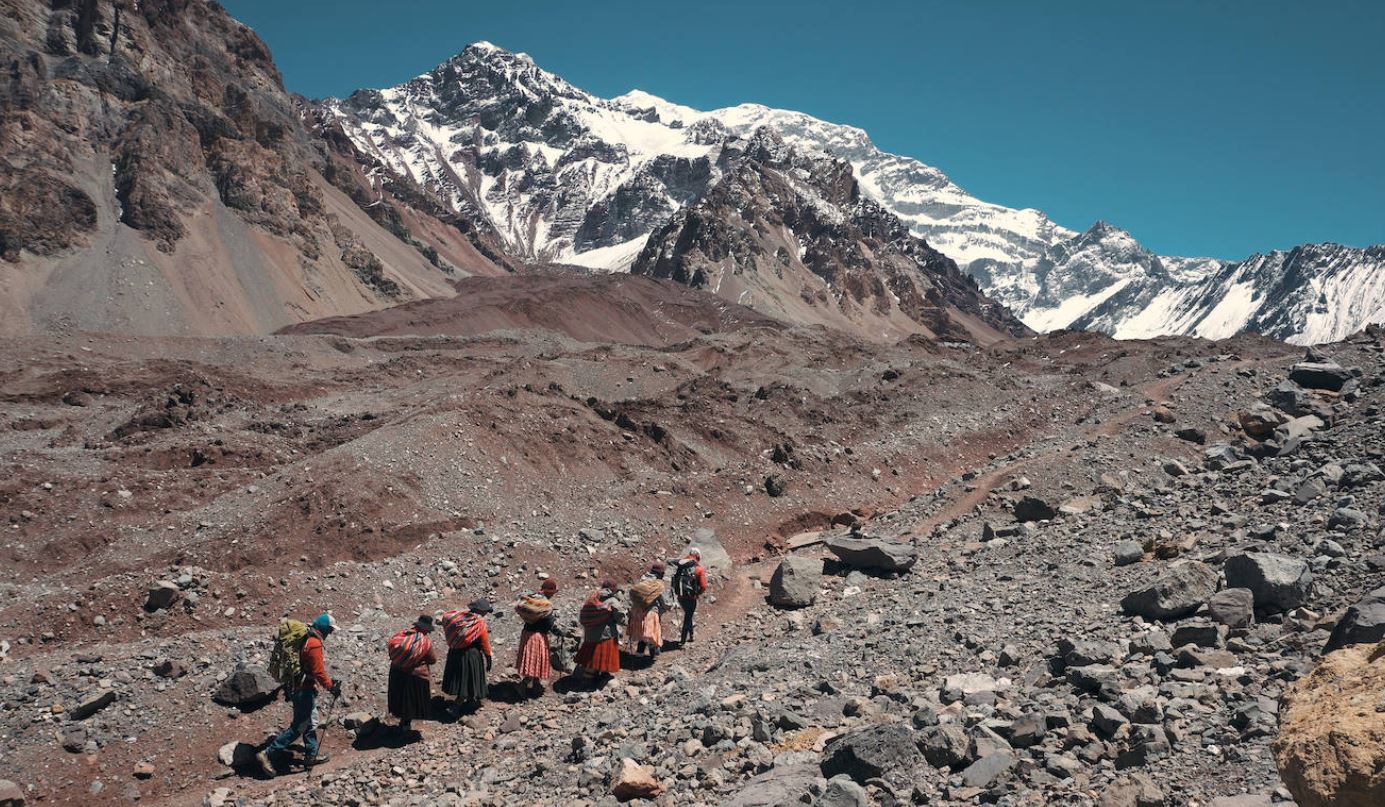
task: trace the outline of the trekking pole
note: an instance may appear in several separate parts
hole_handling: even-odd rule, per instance
[[[328,730],[332,724],[332,717],[335,711],[339,696],[333,692],[331,701],[324,710],[324,716],[320,727],[318,744],[320,751],[325,748],[325,742]]]

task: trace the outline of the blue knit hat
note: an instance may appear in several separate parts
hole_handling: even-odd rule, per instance
[[[314,619],[311,626],[324,635],[336,630],[337,624],[334,618],[328,613],[323,613]]]

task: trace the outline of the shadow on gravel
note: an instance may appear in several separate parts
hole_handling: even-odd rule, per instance
[[[645,670],[653,666],[655,660],[648,656],[631,654],[623,650],[620,653],[620,666],[622,670],[637,671]]]
[[[489,685],[489,700],[507,704],[518,704],[528,699],[524,691],[517,682],[505,681]]]
[[[365,736],[356,738],[351,747],[358,751],[381,749],[397,749],[405,747],[422,739],[422,734],[417,730],[402,731],[393,726],[381,726],[379,729]]]

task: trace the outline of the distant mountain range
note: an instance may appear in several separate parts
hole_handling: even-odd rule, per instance
[[[154,334],[265,333],[298,322],[453,294],[459,277],[537,271],[628,272],[675,280],[793,324],[822,325],[885,341],[912,334],[986,342],[1039,330],[1084,326],[1131,338],[1169,333],[1223,338],[1245,328],[1304,343],[1335,339],[1385,317],[1385,249],[1311,245],[1236,262],[1155,256],[1118,228],[1099,223],[1078,234],[1036,212],[980,202],[930,165],[877,150],[862,130],[752,104],[702,113],[640,92],[602,100],[541,69],[529,57],[480,42],[402,86],[312,102],[287,93],[264,43],[215,4],[194,0],[148,0],[115,21],[111,5],[89,0],[50,4],[0,0],[0,58],[8,69],[0,87],[0,334],[73,329]]]
[[[702,112],[637,91],[612,99],[597,98],[537,66],[529,57],[478,42],[430,72],[392,89],[363,91],[323,104],[359,150],[493,228],[511,251],[527,260],[559,262],[612,271],[628,270],[645,247],[647,238],[716,183],[722,169],[718,160],[727,143],[768,127],[799,152],[835,157],[848,162],[862,193],[976,278],[982,289],[1038,331],[1072,327],[1096,328],[1124,338],[1183,333],[1217,339],[1248,329],[1296,342],[1336,340],[1385,315],[1384,249],[1310,245],[1236,262],[1153,255],[1126,232],[1100,221],[1081,234],[1062,227],[1037,210],[1016,210],[975,199],[930,165],[878,150],[863,130],[753,104]]]

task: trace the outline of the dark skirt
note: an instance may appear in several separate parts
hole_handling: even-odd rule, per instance
[[[389,713],[403,721],[416,719],[427,718],[431,701],[430,684],[429,680],[391,666],[389,674],[387,702]]]
[[[462,650],[450,648],[446,661],[442,685],[443,693],[464,700],[480,700],[487,697],[488,691],[486,676],[485,657],[479,647],[472,646]]]

